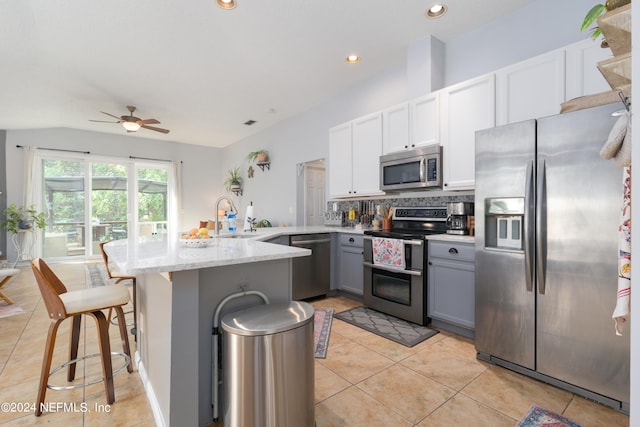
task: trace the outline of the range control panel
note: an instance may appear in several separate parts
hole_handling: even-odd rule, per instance
[[[433,221],[445,221],[447,217],[447,207],[402,207],[394,209],[393,220]]]

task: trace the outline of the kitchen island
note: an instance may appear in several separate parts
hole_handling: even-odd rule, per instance
[[[111,242],[104,246],[106,251],[121,273],[137,276],[137,302],[138,314],[136,363],[158,425],[175,426],[195,426],[206,425],[212,421],[212,354],[211,350],[213,317],[217,305],[228,295],[244,290],[257,290],[266,295],[272,303],[291,301],[291,258],[310,255],[309,250],[258,241],[255,234],[253,238],[223,237],[211,239],[207,248],[183,248],[177,240],[157,236],[136,241],[132,239]],[[232,301],[224,307],[222,314],[262,303],[259,298],[250,295]]]

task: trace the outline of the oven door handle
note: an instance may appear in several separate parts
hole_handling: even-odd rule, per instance
[[[400,269],[379,264],[376,264],[367,262],[363,262],[363,265],[366,267],[378,269],[387,271],[401,274],[405,274],[415,276],[422,276],[422,271],[416,270],[412,270]]]
[[[403,243],[406,244],[418,246],[421,246],[424,242],[424,240],[403,240]],[[373,240],[373,236],[368,235],[364,235],[363,238],[365,240]]]

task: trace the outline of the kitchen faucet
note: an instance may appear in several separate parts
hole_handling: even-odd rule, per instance
[[[238,211],[232,201],[228,196],[224,195],[218,198],[215,203],[215,223],[214,232],[215,236],[219,236],[219,226],[218,228],[219,220],[219,206],[220,202],[224,199],[225,200],[229,203],[231,210],[237,214],[239,212]]]

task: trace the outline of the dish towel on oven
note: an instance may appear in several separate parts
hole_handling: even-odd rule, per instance
[[[405,257],[404,242],[402,239],[395,239],[376,237],[372,237],[373,259],[374,264],[391,266],[400,269],[406,269]]]
[[[622,335],[623,325],[629,320],[630,312],[630,303],[631,269],[630,259],[631,251],[631,220],[630,216],[631,206],[631,167],[629,166],[624,168],[623,179],[623,186],[624,190],[619,229],[618,230],[619,236],[618,275],[617,298],[616,306],[612,317],[615,321],[615,327],[616,335]]]

